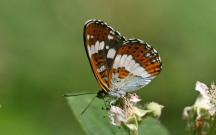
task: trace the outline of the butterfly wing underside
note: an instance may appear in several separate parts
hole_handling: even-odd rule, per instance
[[[156,50],[146,43],[140,40],[134,39],[130,40],[129,40],[122,45],[117,52],[111,69],[109,75],[111,81],[112,87],[113,92],[117,92],[119,90],[125,92],[131,92],[143,87],[149,83],[156,75],[160,73],[162,66],[161,60],[159,55]]]
[[[109,74],[113,61],[114,56],[115,57],[116,50],[118,50],[126,40],[123,36],[120,35],[120,33],[114,30],[104,22],[96,20],[90,20],[85,24],[84,31],[84,40],[86,52],[87,52],[89,61],[90,61],[91,67],[97,80],[105,92],[109,92],[108,86],[111,85],[110,82],[109,80],[108,82]]]

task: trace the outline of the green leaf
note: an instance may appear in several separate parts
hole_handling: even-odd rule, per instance
[[[145,135],[170,135],[170,134],[166,128],[161,124],[159,120],[149,117],[147,117],[147,118],[143,120],[141,124],[139,125],[139,129],[138,129],[140,134]]]
[[[90,106],[82,116],[81,114],[83,110],[84,110],[94,97],[95,96],[89,95],[83,95],[81,96],[77,96],[67,97],[67,98],[69,105],[80,124],[83,129],[87,135],[102,135],[100,134],[107,135],[111,135],[115,134],[122,135],[127,135],[127,132],[122,128],[117,127],[111,124],[108,117],[107,110],[102,110],[102,109],[105,105],[103,101],[103,100],[96,98]],[[158,120],[147,118],[139,126],[139,130],[140,134],[145,135],[169,135],[167,130],[162,126]]]

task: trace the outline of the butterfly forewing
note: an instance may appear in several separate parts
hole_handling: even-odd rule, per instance
[[[117,52],[111,69],[109,73],[109,80],[111,80],[111,82],[113,90],[120,90],[126,92],[130,92],[140,88],[148,84],[154,77],[156,75],[160,73],[162,65],[160,57],[156,50],[154,49],[149,45],[140,40],[134,39],[133,40],[129,40],[122,45]]]
[[[110,81],[108,81],[110,69],[112,65],[113,61],[113,59],[116,55],[116,53],[126,40],[123,36],[121,36],[118,32],[114,30],[106,24],[104,22],[96,20],[90,20],[85,24],[84,31],[84,40],[86,52],[87,52],[90,63],[95,76],[99,83],[106,92],[109,92],[108,88],[110,84]]]

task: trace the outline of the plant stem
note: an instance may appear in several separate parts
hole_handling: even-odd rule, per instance
[[[213,119],[213,122],[211,123],[209,135],[212,135],[216,133],[214,133],[215,131],[216,126],[215,128],[216,125],[216,118],[214,117],[210,118]]]

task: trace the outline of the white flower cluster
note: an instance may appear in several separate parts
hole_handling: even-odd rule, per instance
[[[195,89],[197,92],[198,90],[200,94],[197,98],[193,106],[189,106],[184,108],[183,114],[183,118],[187,120],[187,123],[188,127],[194,134],[199,135],[205,135],[209,134],[214,135],[216,134],[216,93],[216,86],[213,81],[211,84],[211,87],[209,88],[203,83],[202,83],[198,81],[196,83]]]
[[[213,81],[210,88],[209,88],[203,83],[202,83],[198,81],[196,83],[195,90],[199,91],[200,93],[200,94],[196,100],[195,104],[194,105],[189,107],[185,107],[185,108],[183,112],[183,118],[187,118],[189,116],[188,111],[190,111],[192,109],[196,111],[197,113],[197,119],[204,116],[204,115],[208,115],[212,116],[215,115],[216,111],[216,86]],[[206,111],[207,113],[207,114],[205,113]]]
[[[160,117],[163,106],[153,102],[146,104],[145,108],[144,109],[140,109],[134,105],[141,101],[141,99],[135,94],[127,94],[126,96],[118,99],[111,102],[111,106],[108,112],[108,115],[112,124],[116,126],[121,126],[121,125],[125,126],[130,130],[137,131],[138,129],[138,123],[144,119],[144,116],[150,115],[156,117]]]

